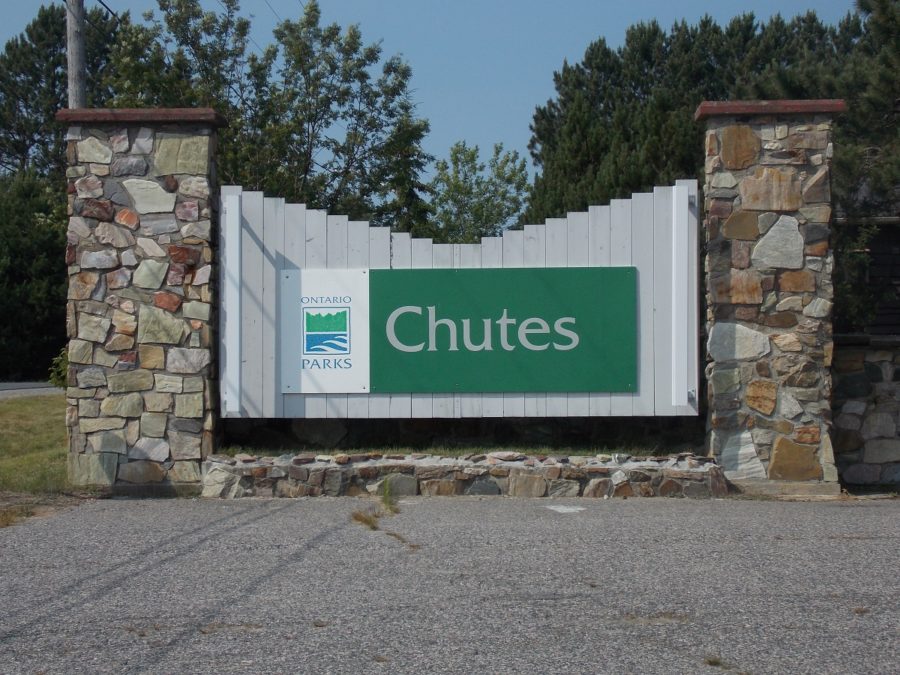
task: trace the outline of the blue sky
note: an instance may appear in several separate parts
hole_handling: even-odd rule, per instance
[[[602,35],[611,46],[620,46],[629,25],[656,18],[665,29],[682,19],[694,24],[707,12],[721,25],[740,12],[752,11],[761,20],[779,12],[786,18],[814,9],[825,22],[835,23],[853,8],[852,0],[800,1],[791,0],[751,2],[739,0],[698,1],[630,0],[623,2],[603,2],[596,0],[459,0],[320,0],[324,21],[342,24],[359,23],[365,42],[381,41],[385,55],[400,54],[413,66],[413,94],[419,113],[431,122],[431,132],[425,144],[426,150],[439,157],[446,155],[451,144],[460,139],[480,146],[484,157],[497,141],[527,157],[528,128],[535,107],[554,95],[552,76],[565,60],[579,62],[588,44]],[[271,42],[271,32],[279,18],[298,18],[303,2],[296,0],[242,0],[242,14],[252,17],[254,41],[263,47]],[[0,32],[0,44],[22,31],[44,0],[6,0]],[[133,18],[157,6],[155,0],[104,0],[116,12],[131,10]],[[205,9],[220,9],[218,0],[201,0]],[[99,6],[98,0],[85,0],[86,7]]]

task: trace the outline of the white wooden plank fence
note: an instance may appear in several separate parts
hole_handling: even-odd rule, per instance
[[[504,232],[502,237],[483,238],[481,244],[437,244],[355,221],[232,186],[223,186],[220,237],[220,376],[221,414],[226,417],[297,418],[424,418],[642,416],[697,415],[698,378],[698,249],[697,182],[685,180],[603,206],[591,206],[589,210]],[[638,391],[632,394],[587,393],[309,394],[283,394],[279,377],[279,272],[284,269],[589,267],[634,266],[638,274]]]

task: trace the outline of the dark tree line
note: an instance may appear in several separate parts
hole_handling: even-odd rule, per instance
[[[46,378],[48,366],[65,340],[66,278],[64,260],[66,222],[64,130],[54,122],[55,112],[66,105],[65,13],[61,6],[42,7],[22,35],[8,41],[0,57],[0,228],[0,317],[0,379]],[[86,33],[86,57],[88,68],[88,105],[103,106],[109,94],[100,81],[109,59],[108,35],[113,33],[115,24],[102,10],[92,9],[87,14],[92,26]]]

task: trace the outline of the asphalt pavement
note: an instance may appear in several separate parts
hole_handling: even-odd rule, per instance
[[[48,382],[0,382],[0,400],[23,397],[45,395],[63,393],[64,389],[55,387]]]
[[[376,504],[373,500],[351,498],[292,500],[99,500],[0,530],[0,673],[897,673],[900,662],[900,576],[897,571],[900,536],[900,500],[799,503],[736,500],[420,498],[402,500],[399,515],[381,518],[379,531],[352,521],[351,512]]]

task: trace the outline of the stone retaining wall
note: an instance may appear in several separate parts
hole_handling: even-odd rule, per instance
[[[686,497],[705,498],[726,496],[728,489],[722,471],[711,459],[687,454],[664,457],[635,457],[599,455],[595,457],[529,457],[513,452],[494,452],[487,455],[470,455],[461,459],[421,455],[343,454],[333,455],[286,455],[276,458],[259,458],[247,455],[228,456],[212,455],[203,465],[203,497],[231,498],[254,496],[274,497],[333,496],[353,496],[384,493],[386,486],[394,497],[418,495],[437,496],[472,495],[527,497]]]
[[[900,339],[882,339],[871,344],[843,344],[836,349],[833,367],[834,379],[833,407],[835,422],[833,441],[837,465],[842,481],[850,485],[885,485],[900,488],[900,368]]]
[[[68,384],[69,476],[74,485],[98,485],[197,482],[200,477],[200,460],[212,451],[217,405],[214,382],[215,262],[211,243],[216,199],[214,169],[215,129],[220,120],[212,111],[131,111],[67,110],[59,118],[70,125],[67,134],[69,228],[66,255],[69,278],[67,320],[69,369]]]

